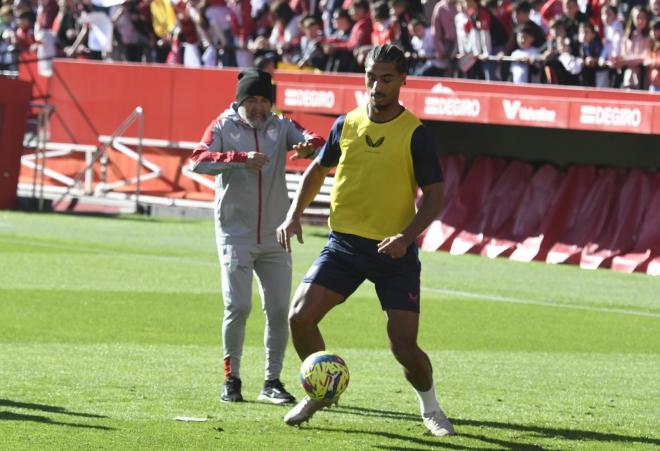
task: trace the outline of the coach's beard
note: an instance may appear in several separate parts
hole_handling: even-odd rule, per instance
[[[250,126],[255,129],[259,130],[263,130],[267,121],[268,116],[264,114],[264,115],[257,114],[252,117],[249,117],[245,108],[245,107],[241,106],[238,110],[240,117]]]

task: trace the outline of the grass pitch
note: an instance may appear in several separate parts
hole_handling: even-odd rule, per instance
[[[351,381],[339,407],[321,412],[303,428],[289,428],[281,422],[287,407],[255,402],[263,377],[263,316],[257,295],[249,322],[242,373],[246,403],[230,405],[217,402],[222,381],[220,331],[222,308],[212,222],[185,222],[128,217],[102,218],[0,211],[0,449],[236,449],[262,450],[351,449],[417,450],[434,449],[660,449],[660,278],[591,270],[423,252],[421,344],[433,360],[438,396],[459,434],[450,438],[436,438],[423,434],[416,397],[386,347],[385,321],[372,287],[366,283],[349,301],[334,310],[321,324],[329,348],[344,356],[351,370]],[[294,245],[294,287],[325,242],[326,229],[306,227],[305,245]],[[292,348],[288,349],[283,380],[297,397],[303,396],[296,379],[299,362]],[[174,421],[179,416],[207,418],[199,423]]]

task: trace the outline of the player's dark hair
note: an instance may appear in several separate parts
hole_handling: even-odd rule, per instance
[[[385,45],[375,46],[367,53],[366,62],[370,61],[373,63],[393,63],[397,72],[404,74],[408,72],[408,61],[402,50],[397,46],[389,44],[383,44]]]

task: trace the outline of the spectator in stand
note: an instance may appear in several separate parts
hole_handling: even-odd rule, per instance
[[[0,70],[16,70],[16,64],[15,51],[16,53],[13,9],[8,3],[0,7]]]
[[[648,8],[653,17],[656,18],[660,17],[660,0],[649,0],[649,4]]]
[[[324,70],[327,62],[327,57],[323,50],[322,43],[324,39],[322,25],[322,21],[312,14],[301,18],[301,24],[303,31],[303,35],[301,39],[300,50],[300,57],[296,60],[298,67],[302,68],[307,67],[319,70]]]
[[[572,48],[571,41],[568,37],[562,38],[557,37],[557,45],[558,59],[560,66],[565,72],[559,80],[559,84],[568,85],[580,85],[580,76],[583,64],[581,59],[574,55]]]
[[[562,16],[563,12],[563,5],[562,0],[546,0],[539,12],[544,22],[549,25],[556,19]]]
[[[334,21],[335,13],[345,8],[342,8],[343,0],[320,0],[320,6],[322,13],[322,18],[324,26],[324,32],[325,36],[331,36],[337,31],[337,27]],[[345,11],[347,12],[347,8]]]
[[[457,56],[459,69],[466,78],[493,80],[494,74],[485,71],[483,62],[487,61],[491,54],[490,15],[487,9],[479,5],[476,0],[459,0],[459,11],[455,18],[455,22],[457,34],[458,52]]]
[[[497,19],[504,29],[504,33],[507,37],[517,34],[514,33],[513,14],[513,5],[511,1],[507,0],[492,0],[487,2],[488,7],[495,19]]]
[[[546,36],[541,27],[530,19],[530,14],[532,10],[532,4],[527,0],[522,0],[514,6],[513,18],[515,26],[518,31],[525,27],[532,31],[534,38],[532,46],[539,49],[543,46],[546,41]],[[518,48],[518,32],[511,37],[502,50],[502,55],[510,55],[514,50]]]
[[[14,34],[14,40],[19,54],[27,52],[35,51],[37,46],[36,40],[34,34],[34,14],[30,12],[24,11],[17,15],[17,25]]]
[[[579,45],[579,55],[582,60],[581,85],[595,87],[596,85],[596,74],[599,67],[599,58],[602,53],[603,46],[594,26],[591,22],[588,21],[580,24],[578,36]]]
[[[399,26],[395,18],[390,15],[390,8],[386,1],[382,0],[372,4],[371,9],[371,15],[373,22],[373,28],[371,36],[371,45],[376,45],[393,44],[400,33]]]
[[[227,0],[206,0],[205,5],[202,9],[203,15],[208,25],[206,32],[208,36],[209,43],[213,48],[209,49],[204,59],[208,62],[208,65],[216,65],[218,52],[221,54],[221,62],[223,67],[234,67],[237,65],[236,54],[236,43],[235,36],[238,36],[239,29],[237,28],[238,21],[236,14],[227,4]]]
[[[53,23],[53,30],[55,34],[56,52],[57,56],[64,56],[66,49],[72,46],[76,38],[80,31],[80,25],[78,22],[79,13],[78,4],[73,0],[60,0],[58,14]]]
[[[353,0],[349,9],[349,13],[354,23],[348,40],[334,39],[325,40],[324,49],[325,53],[330,56],[332,66],[335,70],[344,72],[357,71],[360,63],[353,53],[354,49],[358,54],[362,48],[371,46],[371,35],[373,28],[372,20],[371,22],[369,3],[367,0]]]
[[[102,60],[108,58],[113,46],[113,25],[107,8],[95,4],[94,0],[83,0],[83,11],[81,12],[80,21],[83,26],[74,43],[69,49],[67,56],[79,53],[86,53],[87,58],[94,60]],[[86,46],[81,47],[85,38],[87,43]]]
[[[559,60],[560,54],[558,44],[567,38],[565,26],[563,21],[557,18],[552,21],[549,26],[549,31],[546,39],[546,43],[541,49],[542,57],[545,62],[545,72],[546,80],[552,84],[572,84],[574,81],[573,75],[569,74]]]
[[[408,0],[391,0],[390,12],[395,31],[397,35],[390,43],[395,44],[406,52],[412,52],[411,40],[411,36],[408,31],[408,24],[412,18],[411,12],[411,6]]]
[[[540,26],[544,33],[547,34],[548,30],[548,24],[544,20],[541,14],[541,9],[543,6],[543,0],[531,0],[531,4],[532,8],[529,15],[530,20],[536,24]]]
[[[643,64],[646,53],[650,45],[650,40],[649,11],[639,6],[635,6],[631,11],[628,22],[626,26],[624,39],[622,43],[621,53],[620,57],[616,60],[616,66],[623,71],[623,76],[622,87],[626,89],[642,89],[644,81]]]
[[[52,60],[56,55],[56,51],[55,36],[53,30],[53,24],[58,14],[59,8],[57,0],[38,0],[37,17],[35,25],[35,38],[38,44],[37,51],[37,56],[39,60],[37,65],[39,73],[43,76],[48,76],[52,75]]]
[[[651,28],[651,43],[645,59],[644,64],[648,69],[649,77],[649,91],[656,92],[660,92],[660,17],[656,17],[653,22]]]
[[[530,13],[532,9],[532,4],[526,0],[522,0],[514,6],[513,19],[517,32],[512,35],[502,49],[496,56],[501,59],[502,69],[509,72],[510,76],[514,77],[514,72],[518,73],[520,66],[516,69],[512,68],[508,68],[509,62],[504,60],[503,56],[511,56],[514,51],[519,48],[518,43],[520,39],[519,35],[523,28],[532,32],[534,39],[531,48],[539,49],[545,44],[546,38],[545,34],[540,26],[530,20]],[[535,80],[536,83],[541,80]],[[520,76],[525,77],[521,73]]]
[[[123,4],[119,5],[113,12],[112,17],[113,24],[117,32],[119,52],[118,59],[133,62],[141,62],[145,51],[144,46],[148,39],[144,32],[144,28],[142,24],[137,0],[125,0]]]
[[[436,51],[436,60],[438,63],[438,68],[443,69],[444,73],[441,76],[453,76],[455,65],[455,59],[457,51],[457,37],[455,19],[458,12],[457,6],[457,0],[440,0],[433,9],[432,18],[432,32],[434,40],[434,47]]]
[[[408,25],[410,35],[412,36],[411,43],[416,60],[416,64],[412,73],[418,76],[444,76],[446,69],[442,62],[437,59],[437,52],[435,46],[432,29],[419,19],[412,19]]]
[[[588,21],[588,17],[579,10],[577,0],[563,0],[563,14],[561,17],[565,25],[567,35],[571,41],[571,45],[573,50],[573,54],[577,56],[578,50],[578,40],[579,26],[580,24]]]
[[[339,9],[334,11],[332,18],[332,22],[334,31],[330,36],[332,39],[336,39],[342,41],[346,41],[349,39],[353,23],[351,19],[350,15],[347,10],[343,9]]]
[[[536,64],[539,60],[540,53],[539,48],[534,46],[535,40],[535,28],[529,23],[518,27],[516,34],[517,45],[517,49],[511,53],[511,60],[510,73],[512,81],[517,84],[528,83],[540,83],[539,69]]]
[[[172,33],[177,24],[176,14],[172,3],[168,0],[148,0],[141,4],[141,8],[148,7],[148,11],[143,12],[143,16],[151,18],[151,26],[150,28],[153,32],[153,46],[148,53],[147,58],[149,62],[165,63],[172,48]]]
[[[601,20],[603,24],[603,46],[599,61],[599,68],[596,72],[596,87],[613,87],[615,73],[612,68],[620,54],[623,35],[623,26],[621,22],[618,18],[618,8],[611,4],[601,9]]]
[[[292,54],[298,50],[302,33],[300,25],[300,17],[297,16],[285,0],[279,0],[271,4],[270,8],[273,24],[273,28],[269,40],[270,47],[277,52],[284,62],[288,63],[292,62]]]

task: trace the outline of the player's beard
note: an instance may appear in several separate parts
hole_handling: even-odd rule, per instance
[[[239,114],[244,121],[248,123],[252,127],[258,130],[262,130],[264,128],[268,118],[268,114],[257,114],[249,116],[244,106],[240,106],[238,109]]]

